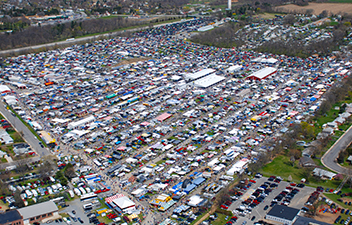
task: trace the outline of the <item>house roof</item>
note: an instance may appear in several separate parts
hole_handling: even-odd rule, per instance
[[[0,224],[5,224],[22,219],[21,215],[20,214],[17,210],[11,210],[0,214]]]
[[[287,220],[292,221],[297,215],[300,210],[298,209],[293,208],[282,205],[275,205],[269,212],[267,215],[267,216],[271,216]]]
[[[316,166],[316,165],[313,160],[309,157],[305,156],[304,156],[300,158],[299,163],[303,166],[309,167],[310,166]]]
[[[24,220],[30,218],[35,217],[40,215],[49,213],[53,212],[58,211],[58,209],[55,203],[51,201],[47,201],[47,202],[40,203],[22,208],[18,209],[19,213],[22,215]]]

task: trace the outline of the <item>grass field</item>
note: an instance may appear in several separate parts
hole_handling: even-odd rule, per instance
[[[337,204],[342,208],[343,208],[347,209],[352,210],[352,206],[346,205],[343,203],[336,200],[338,199],[344,199],[344,201],[352,201],[352,198],[350,196],[348,197],[341,198],[341,196],[331,193],[328,193],[323,195],[327,196],[326,197],[333,201]]]
[[[261,18],[266,19],[272,19],[276,17],[275,15],[279,15],[283,16],[287,14],[281,13],[264,13],[262,14],[257,15]]]
[[[229,216],[227,220],[225,220],[226,216],[227,215],[221,214],[218,213],[218,218],[212,222],[210,223],[213,225],[222,225],[226,223],[230,218]],[[207,219],[209,219],[208,217]]]
[[[274,160],[263,167],[260,172],[265,176],[269,176],[273,175],[282,177],[286,182],[291,174],[292,182],[299,182],[303,178],[307,179],[307,185],[314,187],[321,186],[325,188],[329,188],[336,189],[342,181],[334,180],[321,180],[311,176],[308,169],[299,167],[298,165],[298,161],[294,161],[294,167],[288,156],[280,155],[274,159]]]

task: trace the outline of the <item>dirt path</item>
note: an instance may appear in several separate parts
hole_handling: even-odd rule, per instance
[[[201,223],[212,214],[215,212],[216,208],[217,207],[212,207],[211,211],[207,213],[198,221],[193,225],[199,225]]]

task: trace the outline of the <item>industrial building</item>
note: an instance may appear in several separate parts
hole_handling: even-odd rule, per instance
[[[266,67],[262,69],[253,73],[247,77],[245,78],[247,79],[256,80],[260,80],[258,81],[265,79],[271,75],[275,74],[277,71],[277,69],[272,67]]]
[[[300,210],[286,206],[282,205],[275,205],[268,213],[265,218],[265,219],[275,221],[284,224],[290,225],[294,223],[298,214]]]
[[[214,74],[209,75],[198,80],[194,81],[194,85],[195,87],[206,88],[218,83],[224,80],[225,80],[225,78],[221,76],[219,76],[214,73]]]
[[[216,70],[209,68],[208,69],[204,69],[194,73],[188,73],[184,75],[184,79],[187,81],[193,81],[208,75],[215,72]]]
[[[4,212],[0,213],[0,225],[22,225],[23,223],[23,218],[17,210],[15,209],[16,210],[11,210]]]
[[[18,209],[18,211],[23,218],[24,225],[25,224],[33,224],[34,222],[38,222],[44,220],[49,220],[47,219],[58,217],[58,208],[54,202],[52,201],[45,201],[47,202],[40,203],[22,208]]]

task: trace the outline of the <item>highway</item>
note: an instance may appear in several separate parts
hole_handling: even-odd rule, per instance
[[[14,128],[17,132],[22,133],[22,137],[31,147],[37,154],[41,157],[48,155],[52,154],[51,153],[47,148],[42,148],[39,143],[39,141],[36,136],[35,137],[25,124],[23,124],[21,120],[15,116],[14,115],[11,111],[7,109],[3,102],[1,102],[0,105],[0,111],[1,113],[6,119]]]
[[[340,152],[340,151],[344,150],[351,144],[352,140],[352,125],[335,143],[324,155],[321,159],[321,163],[322,162],[324,166],[337,173],[346,174],[348,174],[348,169],[345,168],[338,164],[336,160]]]

